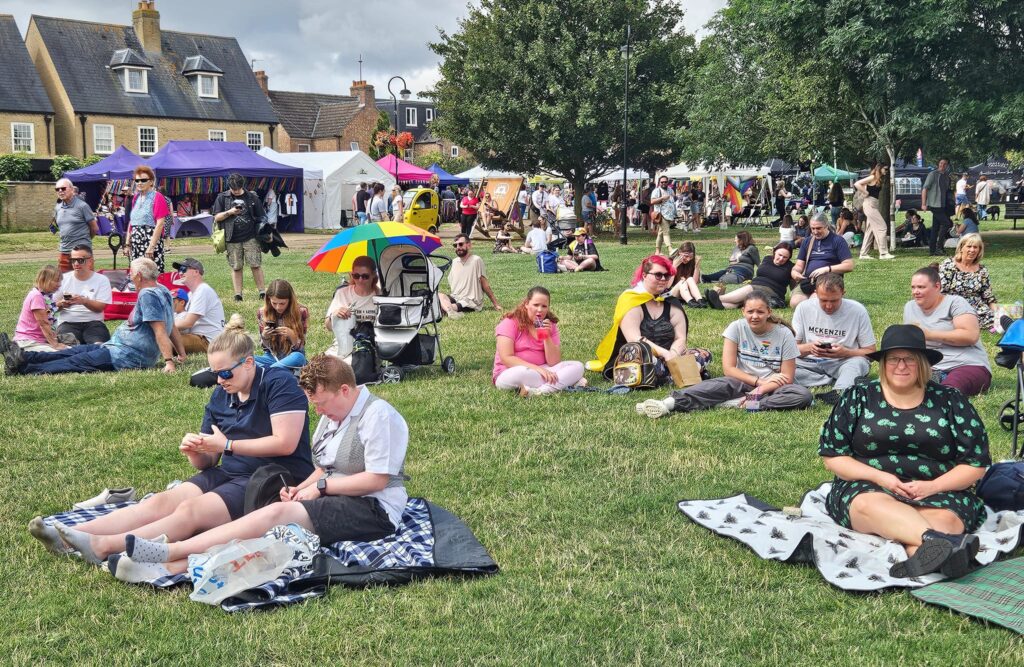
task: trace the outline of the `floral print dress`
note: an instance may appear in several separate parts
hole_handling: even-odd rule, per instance
[[[993,312],[989,304],[997,302],[992,290],[988,270],[981,264],[976,272],[961,271],[952,258],[947,258],[939,266],[941,292],[945,294],[958,295],[966,299],[975,310],[978,316],[980,329],[985,330],[991,329],[994,322]]]
[[[958,390],[932,383],[927,385],[922,403],[914,409],[898,409],[886,403],[879,380],[858,384],[846,391],[822,428],[818,454],[823,457],[848,456],[869,466],[895,475],[904,481],[928,481],[939,477],[961,464],[979,467],[991,466],[986,429],[971,403]],[[902,502],[916,507],[945,509],[954,512],[962,521],[967,532],[975,531],[987,516],[983,502],[971,491],[944,492],[916,500],[898,496],[872,482],[863,480],[849,481],[836,478],[826,501],[826,511],[841,526],[850,527],[849,507],[859,493],[884,492]]]

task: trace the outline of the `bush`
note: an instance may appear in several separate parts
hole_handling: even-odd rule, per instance
[[[31,172],[31,158],[27,154],[8,154],[0,155],[0,181],[17,181],[26,180],[29,176]]]
[[[55,180],[62,178],[65,172],[81,168],[83,165],[83,161],[71,155],[58,155],[53,158],[53,162],[51,168],[51,174]]]

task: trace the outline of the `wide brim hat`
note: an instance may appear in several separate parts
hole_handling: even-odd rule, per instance
[[[933,366],[943,358],[943,354],[937,350],[928,348],[923,330],[919,327],[914,325],[892,325],[884,331],[878,351],[868,354],[867,357],[875,361],[880,361],[885,353],[889,351],[902,349],[916,351],[922,353]]]

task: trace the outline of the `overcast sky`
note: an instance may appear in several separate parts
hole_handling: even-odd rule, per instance
[[[438,37],[438,27],[452,33],[457,29],[457,20],[466,13],[467,0],[399,0],[334,3],[310,0],[249,0],[229,3],[194,0],[156,0],[163,29],[236,37],[247,57],[256,59],[255,68],[267,71],[271,89],[341,94],[348,94],[351,82],[359,77],[359,57],[363,59],[363,77],[375,86],[377,99],[388,98],[386,85],[392,75],[403,75],[414,95],[430,88],[437,79],[437,58],[427,45]],[[0,13],[14,14],[23,36],[31,14],[126,25],[131,23],[131,13],[138,3],[133,0],[0,0]],[[684,0],[686,30],[696,33],[726,0]],[[363,8],[362,14],[352,10],[355,5]]]

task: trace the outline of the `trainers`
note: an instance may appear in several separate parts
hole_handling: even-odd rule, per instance
[[[4,332],[0,332],[0,354],[4,353],[13,345],[8,335]]]
[[[13,344],[3,353],[5,365],[5,371],[7,375],[15,375],[20,373],[25,364],[23,352],[17,344]]]
[[[654,399],[649,399],[635,405],[635,409],[637,413],[652,419],[660,418],[669,415],[671,411],[662,400]]]
[[[880,255],[879,258],[881,260],[891,260],[895,259],[895,256],[887,253],[888,254]]]
[[[837,405],[841,398],[842,394],[834,389],[816,394],[814,398],[828,405],[833,406]]]
[[[242,294],[235,294],[234,297],[234,301],[237,302],[242,302],[243,298]]]
[[[858,256],[860,260],[871,260],[875,259],[871,256],[866,254],[862,254]]]
[[[112,489],[105,489],[96,496],[87,500],[74,504],[72,508],[79,509],[86,509],[108,504],[117,504],[136,500],[135,488],[130,488]]]

